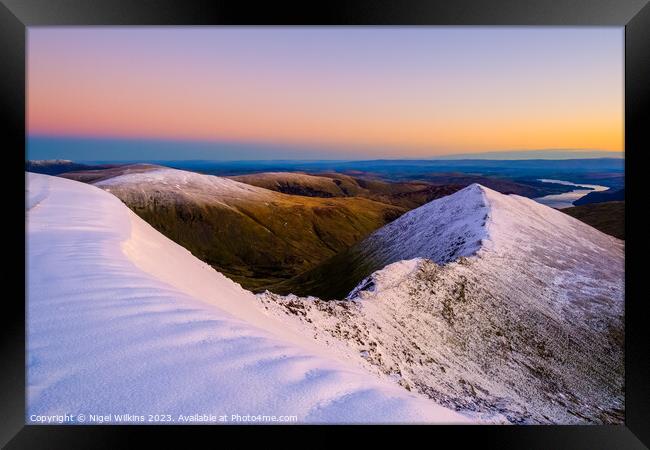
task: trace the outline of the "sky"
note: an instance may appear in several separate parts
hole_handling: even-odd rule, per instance
[[[419,158],[489,152],[538,150],[561,151],[623,151],[624,65],[624,28],[620,27],[73,27],[32,27],[28,28],[27,97],[28,159],[66,158],[80,160],[193,159],[339,159]]]

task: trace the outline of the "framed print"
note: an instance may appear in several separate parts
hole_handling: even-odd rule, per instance
[[[642,269],[641,223],[643,153],[647,143],[649,7],[645,1],[553,2],[345,2],[290,9],[273,4],[252,8],[231,2],[3,1],[3,93],[8,161],[25,157],[7,170],[22,179],[8,181],[7,217],[24,236],[11,260],[24,258],[22,290],[6,299],[3,386],[3,443],[8,448],[95,447],[100,440],[119,447],[136,434],[167,436],[195,432],[319,432],[342,429],[380,435],[408,430],[514,448],[644,448],[648,443],[648,346]]]

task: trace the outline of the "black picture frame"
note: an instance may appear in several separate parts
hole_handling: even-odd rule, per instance
[[[625,424],[620,426],[453,426],[417,427],[418,432],[434,433],[439,444],[452,439],[456,447],[471,440],[488,448],[510,448],[549,449],[646,448],[650,443],[650,355],[648,350],[650,339],[645,303],[648,296],[644,283],[642,219],[632,217],[643,213],[644,193],[642,189],[645,168],[642,163],[643,151],[648,151],[648,106],[650,102],[650,6],[646,0],[425,0],[393,1],[381,0],[283,4],[266,2],[187,0],[0,0],[0,87],[5,135],[3,139],[8,171],[17,178],[7,182],[5,192],[13,194],[6,201],[6,217],[20,218],[24,211],[24,196],[20,182],[24,169],[25,133],[25,66],[26,28],[32,26],[91,25],[497,25],[625,26],[625,86],[626,226],[626,338]],[[4,272],[5,281],[12,281],[17,287],[15,294],[3,296],[2,358],[0,406],[2,413],[0,424],[0,444],[9,448],[75,448],[126,447],[134,432],[159,439],[182,438],[188,429],[175,426],[159,427],[127,426],[51,426],[25,425],[25,318],[24,289],[24,244],[18,237],[25,224],[19,219],[14,222],[5,239],[17,245],[11,263],[16,274]],[[398,432],[395,427],[377,426],[354,429],[356,434],[382,439]],[[317,442],[322,445],[337,445],[337,439],[325,427],[291,426],[291,433],[326,429]],[[226,434],[224,427],[191,427],[193,432]],[[270,428],[257,425],[253,433],[241,426],[236,428],[253,438]]]

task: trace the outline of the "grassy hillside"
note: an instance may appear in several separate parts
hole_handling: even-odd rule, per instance
[[[97,185],[118,197],[136,213],[160,232],[189,250],[196,256],[247,288],[253,290],[262,290],[270,285],[302,273],[348,248],[376,229],[400,216],[407,209],[362,198],[323,198],[289,195],[251,186],[228,179],[171,170],[162,175],[155,171],[141,172],[142,168],[137,168],[137,173],[133,170],[125,177],[105,179]]]
[[[342,299],[354,289],[360,281],[386,265],[386,261],[380,258],[374,259],[365,252],[360,251],[357,245],[345,250],[311,269],[288,280],[284,280],[269,287],[270,291],[283,295],[293,294],[301,296],[307,296],[312,295],[324,300]]]
[[[562,209],[561,211],[605,233],[620,239],[625,239],[625,229],[624,225],[625,215],[625,201],[612,201],[610,202],[594,203],[578,206]]]
[[[269,172],[248,175],[234,176],[229,178],[248,184],[287,194],[326,198],[339,197],[361,197],[410,209],[415,208],[437,198],[448,195],[462,188],[461,184],[432,185],[431,183],[418,181],[396,182],[391,182],[364,177],[358,177],[337,173],[324,173],[317,175],[287,172]]]
[[[190,198],[166,200],[157,195],[151,198],[119,191],[115,193],[140,216],[164,234],[188,249],[198,257],[249,289],[261,289],[271,283],[294,276],[314,266],[357,242],[371,232],[399,216],[403,211],[394,207],[363,199],[341,199],[329,200],[296,198],[272,201],[268,206],[243,201],[228,205],[206,202],[197,202]]]
[[[361,189],[354,183],[341,183],[329,177],[312,175],[301,173],[277,172],[262,173],[229,177],[237,181],[271,190],[292,195],[300,195],[325,198],[354,196]],[[350,188],[355,191],[350,196]]]

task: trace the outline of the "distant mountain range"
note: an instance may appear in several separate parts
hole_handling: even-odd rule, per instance
[[[624,152],[596,150],[561,150],[553,149],[545,150],[542,149],[538,150],[522,150],[500,151],[446,155],[435,158],[445,160],[468,159],[507,160],[560,160],[583,159],[599,159],[603,158],[624,159]]]
[[[181,169],[222,176],[240,175],[267,172],[302,172],[315,175],[334,172],[355,176],[360,175],[371,176],[389,181],[416,181],[434,173],[461,173],[468,175],[526,180],[532,180],[540,178],[571,179],[576,182],[585,182],[598,180],[602,184],[613,187],[622,187],[625,160],[618,158],[592,158],[585,159],[551,160],[546,159],[526,160],[495,160],[475,159],[443,160],[439,159],[405,160],[330,161],[163,161],[158,164]]]
[[[115,166],[110,164],[94,165],[81,164],[68,160],[57,159],[53,160],[34,160],[26,161],[25,166],[25,170],[29,172],[52,175],[56,175],[67,172],[85,170],[98,170]]]
[[[550,159],[516,159],[512,160],[500,159],[465,159],[377,160],[355,161],[335,161],[331,160],[317,161],[283,160],[257,161],[212,161],[208,160],[158,161],[127,161],[81,162],[91,169],[93,165],[102,165],[97,168],[146,162],[174,168],[221,176],[231,176],[270,172],[301,172],[314,175],[329,173],[336,173],[357,176],[380,178],[386,181],[416,181],[433,173],[452,173],[488,177],[507,178],[514,181],[521,180],[528,182],[540,178],[566,179],[579,183],[601,184],[617,189],[624,187],[624,158]],[[31,171],[43,170],[33,167]],[[61,167],[68,171],[73,169]]]

